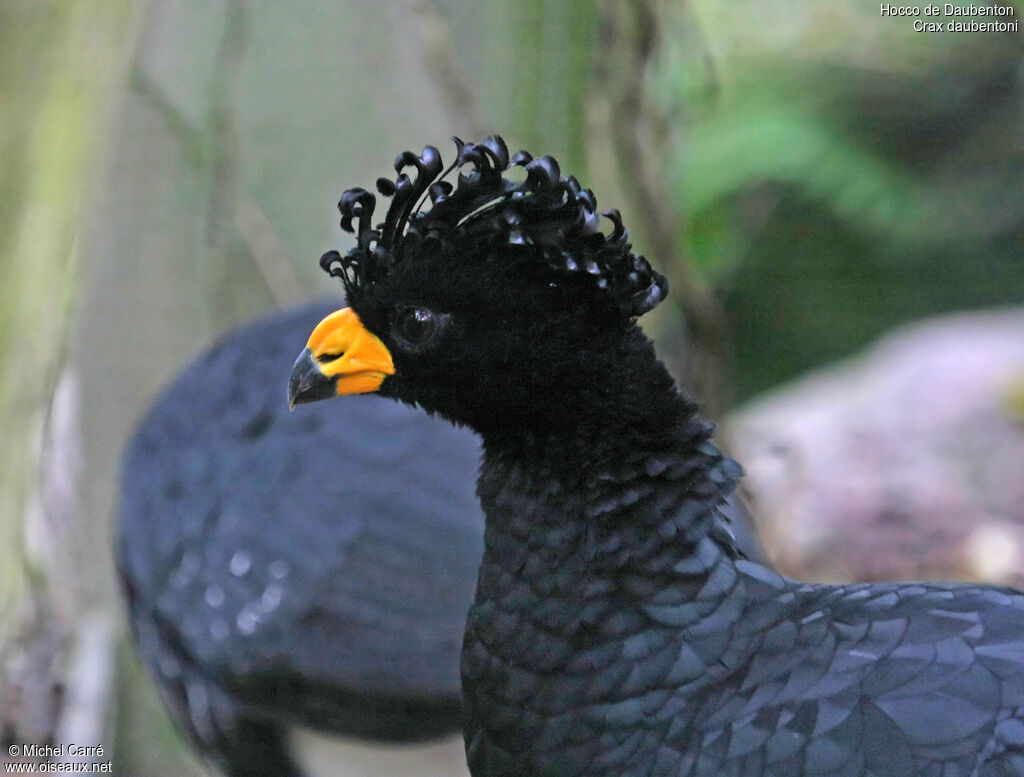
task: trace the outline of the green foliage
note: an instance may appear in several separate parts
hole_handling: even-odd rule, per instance
[[[665,51],[652,78],[653,92],[674,123],[685,128],[676,155],[667,168],[677,206],[686,214],[681,251],[722,289],[733,335],[739,396],[749,396],[802,370],[860,347],[886,328],[912,318],[962,308],[1024,300],[1024,176],[1019,45],[1012,34],[977,33],[940,37],[914,33],[910,21],[881,19],[876,8],[845,2],[773,6],[771,20],[751,2],[725,10],[706,0],[671,21],[676,28],[664,35]]]
[[[730,224],[722,207],[732,196],[768,183],[795,188],[806,200],[820,202],[839,218],[909,241],[935,239],[935,235],[922,228],[938,208],[929,190],[907,174],[888,165],[812,110],[792,102],[759,102],[755,99],[737,100],[715,114],[714,120],[693,126],[686,145],[695,152],[686,157],[675,174],[682,207],[690,214],[691,229],[687,240],[694,259],[703,267],[714,271],[721,262],[738,259],[744,247],[736,243],[743,225]],[[717,228],[703,234],[705,215]]]

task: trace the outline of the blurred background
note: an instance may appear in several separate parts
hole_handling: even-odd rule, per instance
[[[432,143],[450,158],[452,134],[471,141],[499,131],[512,147],[551,155],[597,193],[600,205],[621,209],[638,248],[670,277],[674,295],[646,324],[679,377],[695,391],[748,471],[749,500],[770,552],[788,571],[827,580],[850,576],[972,576],[1020,584],[1024,575],[1024,353],[1024,28],[1002,32],[915,32],[912,19],[880,16],[878,3],[849,0],[767,1],[419,0],[385,3],[337,0],[5,0],[0,6],[0,709],[4,742],[52,740],[64,733],[109,745],[117,774],[201,774],[181,748],[127,642],[110,553],[120,451],[136,420],[161,386],[218,334],[263,312],[341,291],[316,265],[322,251],[351,244],[338,230],[335,203],[342,190],[388,174],[396,152]]]

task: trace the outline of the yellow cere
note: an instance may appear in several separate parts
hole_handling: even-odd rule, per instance
[[[386,376],[395,374],[391,354],[383,342],[363,326],[356,313],[350,307],[331,313],[318,324],[310,335],[307,345],[321,372],[328,377],[338,377],[336,386],[338,395],[344,395],[377,391]]]

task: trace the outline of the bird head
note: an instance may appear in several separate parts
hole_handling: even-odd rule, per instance
[[[428,145],[419,156],[407,151],[395,160],[396,179],[379,178],[376,190],[392,201],[383,222],[373,224],[376,196],[362,189],[346,190],[339,203],[342,229],[356,235],[357,245],[344,256],[333,250],[320,258],[323,269],[343,282],[349,307],[331,314],[314,329],[290,376],[289,399],[292,405],[344,394],[374,392],[404,401],[481,431],[543,422],[538,406],[571,412],[577,390],[600,391],[608,369],[599,357],[648,346],[634,320],[658,304],[667,293],[667,281],[632,251],[618,211],[598,212],[595,197],[572,177],[562,177],[556,160],[520,152],[511,157],[503,140],[495,135],[475,145],[455,139],[456,161],[444,170],[438,150]]]

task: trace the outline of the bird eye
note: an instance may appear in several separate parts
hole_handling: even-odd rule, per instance
[[[400,312],[397,317],[392,327],[392,332],[399,344],[412,350],[418,350],[428,345],[437,334],[446,316],[439,316],[430,310],[422,307],[411,307]]]

